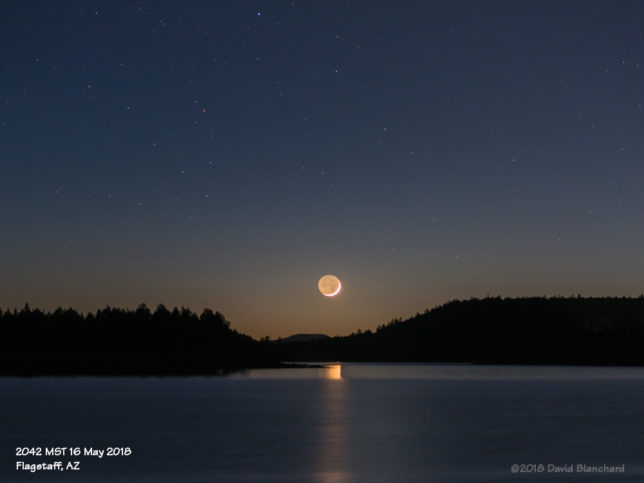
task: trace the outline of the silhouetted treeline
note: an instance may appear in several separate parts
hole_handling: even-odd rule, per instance
[[[199,316],[184,308],[170,311],[160,304],[153,313],[144,304],[134,310],[108,308],[84,315],[70,309],[60,309],[46,314],[38,310],[32,310],[27,306],[21,310],[0,312],[0,375],[93,374],[157,374],[161,375],[182,374],[214,374],[240,368],[270,366],[276,365],[269,347],[231,329],[222,314],[206,309]]]
[[[207,309],[198,315],[185,308],[170,311],[160,304],[153,313],[143,304],[133,311],[109,308],[84,315],[70,309],[60,309],[48,314],[26,307],[21,310],[0,312],[0,375],[55,375],[59,374],[154,375],[218,374],[236,369],[279,366],[281,361],[384,361],[457,362],[515,364],[644,365],[644,298],[572,298],[475,299],[451,302],[404,321],[396,319],[372,332],[358,332],[346,337],[325,338],[304,342],[257,341],[232,329],[222,314]]]
[[[346,337],[338,337],[295,344],[279,344],[282,360],[307,361],[393,361],[460,362],[510,364],[644,365],[644,298],[605,298],[559,297],[555,298],[521,298],[509,299],[493,298],[453,301],[404,321],[394,320],[374,331],[358,332]]]

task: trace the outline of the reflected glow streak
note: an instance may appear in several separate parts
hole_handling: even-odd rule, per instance
[[[339,364],[334,365],[327,366],[326,365],[324,374],[326,379],[329,379],[338,380],[342,379],[341,371],[341,367],[343,367]]]

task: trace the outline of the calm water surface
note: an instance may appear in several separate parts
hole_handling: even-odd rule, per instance
[[[0,378],[0,481],[265,482],[304,482],[331,483],[364,482],[644,481],[644,368],[517,367],[513,366],[342,364],[327,368],[270,370],[255,370],[219,378]],[[133,455],[126,457],[15,456],[18,447],[57,447],[132,447]],[[17,460],[29,463],[80,461],[80,471],[27,472],[15,470]],[[624,467],[623,474],[578,473],[577,465]],[[512,473],[513,463],[528,471],[543,466],[542,473]],[[548,471],[548,465],[572,468],[567,474]]]

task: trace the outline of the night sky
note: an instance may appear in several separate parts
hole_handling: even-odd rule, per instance
[[[644,289],[644,2],[429,1],[111,2],[13,2],[0,4],[0,307],[30,306],[50,310],[63,305],[90,312],[108,305],[134,308],[140,303],[222,311],[236,329],[257,337],[319,332],[337,336],[413,315],[455,298],[548,295],[639,295]],[[342,279],[343,291],[332,300],[318,293],[317,280],[328,272]]]

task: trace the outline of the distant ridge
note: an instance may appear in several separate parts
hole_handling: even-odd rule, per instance
[[[314,341],[322,339],[329,339],[330,337],[324,334],[307,334],[301,333],[299,334],[295,334],[285,338],[279,339],[280,342],[287,343],[294,343]]]

